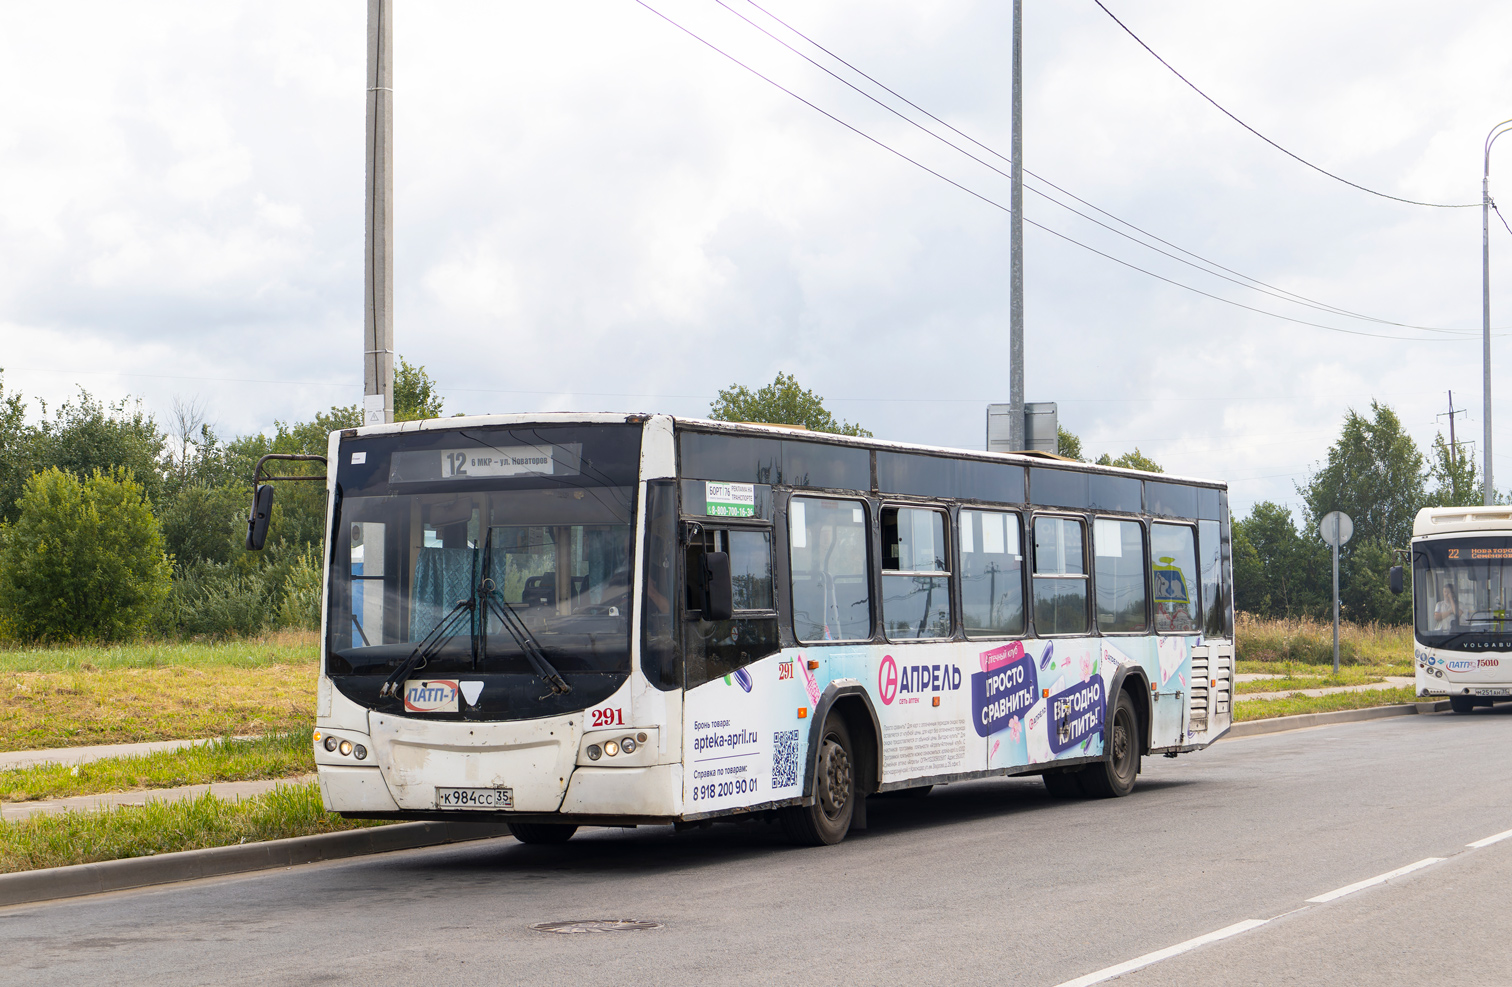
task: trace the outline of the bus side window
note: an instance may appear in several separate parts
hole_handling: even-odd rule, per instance
[[[1088,631],[1088,596],[1084,521],[1079,518],[1038,516],[1034,520],[1034,572],[1033,587],[1035,632],[1040,635],[1083,634]]]
[[[1019,515],[1012,513],[962,509],[960,513],[959,542],[959,563],[965,636],[971,638],[1023,634],[1025,619]]]
[[[869,534],[866,505],[858,500],[793,496],[788,504],[789,538],[793,630],[798,641],[806,643],[840,640],[870,640],[872,633],[868,555]]]
[[[1155,606],[1155,629],[1157,633],[1175,633],[1194,634],[1200,630],[1198,619],[1198,573],[1193,528],[1188,525],[1156,523],[1151,525],[1152,571],[1152,595]]]
[[[684,562],[684,591],[687,619],[683,621],[687,688],[733,674],[739,669],[779,649],[777,620],[773,600],[773,571],[770,530],[750,528],[711,528],[699,526],[688,533]],[[726,553],[730,560],[733,619],[709,621],[703,619],[702,556],[707,552]]]
[[[1147,631],[1146,605],[1147,601],[1143,527],[1138,521],[1102,518],[1094,520],[1094,567],[1098,628],[1105,633],[1138,633]]]
[[[893,640],[945,638],[951,635],[950,574],[945,533],[947,528],[945,512],[933,509],[885,507],[881,510],[883,610],[884,633]]]

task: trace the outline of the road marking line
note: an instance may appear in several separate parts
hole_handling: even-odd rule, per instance
[[[1495,843],[1508,838],[1512,836],[1512,830],[1508,830],[1480,840],[1467,844],[1468,848],[1481,848]]]
[[[1062,983],[1056,987],[1087,987],[1164,960],[1207,944],[1240,934],[1266,924],[1269,920],[1249,919],[1230,926],[1139,957]]]
[[[1386,873],[1307,899],[1308,903],[1325,903],[1348,895],[1365,888],[1384,883],[1392,879],[1441,861],[1446,858],[1430,857]]]

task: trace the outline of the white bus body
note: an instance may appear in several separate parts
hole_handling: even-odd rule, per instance
[[[1512,699],[1512,577],[1512,507],[1476,507],[1424,508],[1415,516],[1412,543],[1412,561],[1416,692],[1421,697],[1447,697],[1457,712]]]
[[[777,428],[649,415],[555,415],[460,418],[358,428],[330,435],[330,515],[315,753],[326,808],[354,817],[507,821],[524,840],[564,840],[578,824],[690,823],[742,814],[781,819],[797,840],[831,844],[865,822],[865,795],[997,775],[1042,774],[1055,795],[1126,795],[1142,755],[1198,751],[1229,729],[1234,648],[1227,495],[1224,485],[1037,457],[939,449]]]

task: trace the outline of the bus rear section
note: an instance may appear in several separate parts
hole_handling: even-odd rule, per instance
[[[1512,538],[1512,511],[1505,507],[1424,508],[1416,515],[1411,552],[1414,623],[1416,692],[1421,698],[1446,697],[1456,713],[1512,699]]]

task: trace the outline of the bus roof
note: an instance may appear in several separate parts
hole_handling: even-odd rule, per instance
[[[786,439],[873,449],[930,454],[1009,463],[1025,466],[1061,466],[1097,473],[1143,479],[1152,479],[1227,490],[1227,482],[1165,473],[1156,474],[1126,468],[1074,462],[1063,457],[1034,452],[1006,453],[919,444],[804,430],[793,426],[756,423],[736,423],[697,418],[667,416],[677,428],[736,435],[761,435]],[[613,424],[645,420],[656,416],[650,413],[613,413],[552,412],[525,414],[461,416],[366,426],[353,430],[341,430],[341,434],[376,435],[496,425],[557,424]]]
[[[1459,533],[1474,533],[1505,532],[1512,528],[1512,506],[1488,506],[1422,508],[1414,517],[1413,538]]]

